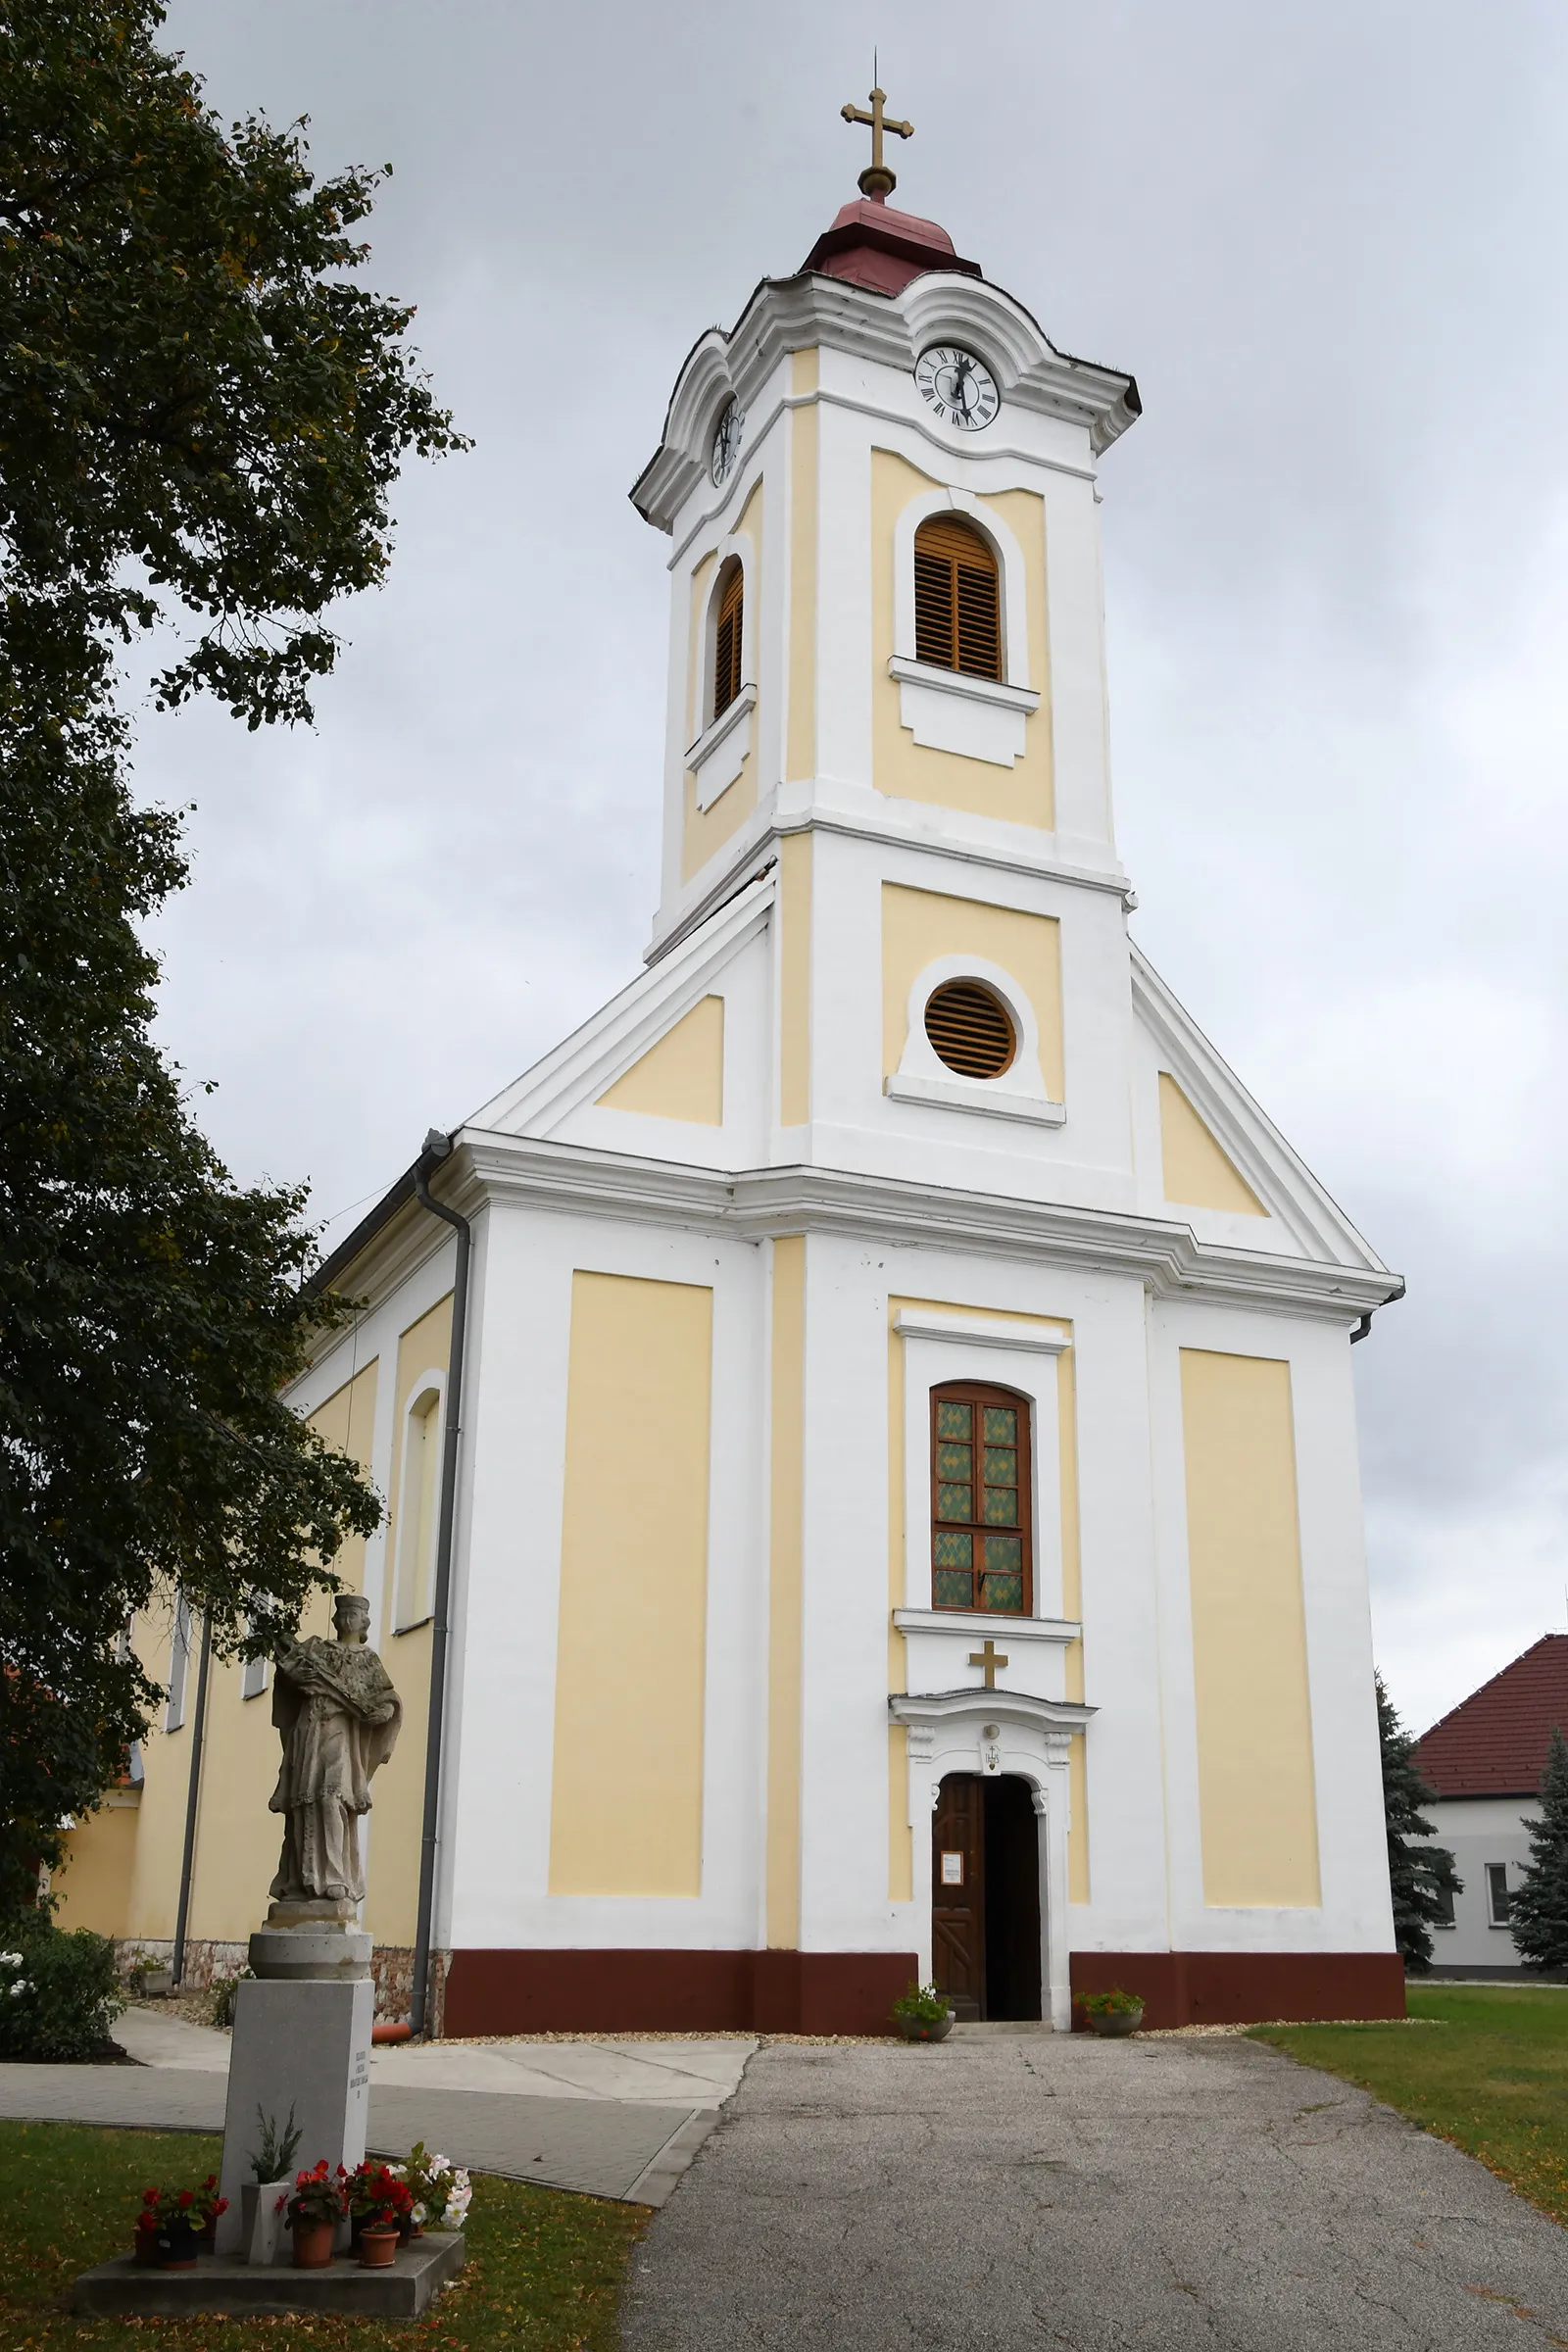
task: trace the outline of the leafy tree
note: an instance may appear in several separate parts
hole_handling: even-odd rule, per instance
[[[321,616],[334,598],[377,583],[390,556],[389,493],[404,456],[463,447],[404,339],[413,312],[354,280],[367,250],[348,233],[369,211],[378,175],[355,171],[316,184],[300,133],[250,120],[226,133],[180,60],[157,47],[163,0],[0,0],[0,1918],[26,1909],[38,1865],[60,1858],[63,1818],[93,1805],[159,1697],[116,1635],[132,1613],[171,1603],[176,1581],[211,1621],[220,1655],[243,1646],[246,1618],[265,1615],[272,1642],[322,1584],[346,1533],[373,1529],[379,1508],[353,1462],[321,1446],[277,1396],[335,1309],[301,1290],[314,1254],[298,1190],[237,1186],[205,1142],[150,1034],[157,967],[137,928],[187,876],[173,817],[131,805],[128,726],[118,705],[118,649],[156,628],[165,656],[154,698],[166,709],[205,690],[250,725],[310,718],[310,684],[330,670],[340,646]]]
[[[1434,1796],[1413,1760],[1414,1737],[1403,1731],[1379,1674],[1376,1680],[1390,1881],[1397,1947],[1409,1971],[1422,1975],[1430,1970],[1433,1954],[1431,1928],[1449,1920],[1453,1895],[1463,1890],[1450,1850],[1433,1844],[1413,1842],[1434,1838],[1434,1824],[1422,1816],[1421,1807]]]
[[[1568,1967],[1568,1745],[1559,1727],[1553,1727],[1540,1788],[1542,1818],[1524,1823],[1531,1839],[1531,1860],[1509,1905],[1509,1922],[1515,1945],[1529,1966],[1540,1969]]]

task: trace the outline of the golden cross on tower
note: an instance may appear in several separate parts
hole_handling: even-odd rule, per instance
[[[859,174],[858,184],[863,194],[874,199],[884,198],[896,187],[896,175],[884,163],[883,142],[884,131],[906,139],[912,135],[913,123],[885,118],[885,93],[878,87],[870,90],[870,112],[847,103],[841,110],[843,119],[852,124],[869,126],[872,136],[870,166]]]
[[[969,1655],[968,1661],[970,1665],[982,1668],[984,1677],[984,1687],[989,1690],[996,1688],[996,1672],[1009,1663],[1008,1657],[997,1651],[993,1640],[988,1636],[981,1650]]]

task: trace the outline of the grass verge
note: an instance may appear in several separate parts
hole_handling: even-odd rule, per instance
[[[1444,2030],[1414,2033],[1397,2023],[1256,2028],[1252,2036],[1364,2088],[1422,2127],[1463,2149],[1559,2222],[1568,2224],[1568,1990],[1529,1985],[1410,1985],[1408,2013]]]
[[[231,2352],[264,2345],[269,2352],[316,2352],[338,2345],[354,2352],[427,2345],[434,2352],[506,2347],[521,2352],[609,2352],[616,2339],[616,2310],[630,2249],[647,2223],[647,2209],[489,2178],[477,2179],[467,2232],[467,2267],[420,2322],[392,2325],[332,2319],[81,2320],[65,2310],[65,2298],[76,2274],[127,2247],[144,2185],[199,2180],[218,2168],[221,2144],[217,2137],[97,2129],[64,2124],[0,2122],[0,2352],[45,2352],[45,2347],[93,2346],[108,2352]]]

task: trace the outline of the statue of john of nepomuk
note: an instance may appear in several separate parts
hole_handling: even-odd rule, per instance
[[[269,1808],[284,1816],[285,1830],[278,1869],[270,1891],[282,1904],[357,1904],[365,1895],[358,1819],[371,1808],[370,1778],[393,1752],[401,1723],[402,1703],[376,1652],[367,1645],[370,1604],[361,1595],[344,1593],[334,1601],[335,1641],[314,1636],[295,1642],[276,1662],[272,1713],[283,1743],[281,1769]]]

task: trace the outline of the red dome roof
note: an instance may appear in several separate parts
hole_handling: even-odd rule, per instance
[[[946,270],[975,276],[983,274],[978,264],[957,257],[949,234],[936,222],[890,208],[882,197],[872,195],[844,205],[829,229],[819,236],[803,265],[803,271],[833,275],[883,295],[895,295],[915,277],[931,270]]]

